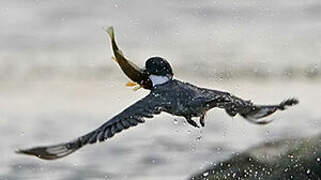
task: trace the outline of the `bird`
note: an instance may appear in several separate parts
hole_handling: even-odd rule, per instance
[[[204,88],[176,79],[171,66],[169,62],[163,57],[156,56],[147,59],[145,63],[145,67],[140,69],[140,73],[144,74],[145,88],[150,91],[147,95],[122,111],[97,128],[84,135],[67,142],[45,146],[39,146],[31,148],[17,150],[16,153],[35,156],[41,159],[48,160],[53,160],[62,158],[78,150],[86,145],[105,141],[111,138],[115,135],[125,130],[138,125],[144,123],[146,119],[151,118],[163,112],[176,116],[185,118],[187,123],[196,128],[204,127],[206,114],[210,110],[217,107],[225,110],[228,115],[232,117],[239,115],[254,124],[266,124],[271,122],[271,120],[261,120],[270,115],[278,110],[282,111],[289,107],[299,103],[298,99],[294,98],[287,99],[278,104],[272,105],[258,105],[249,100],[244,100],[228,92]],[[198,118],[199,124],[193,119]]]

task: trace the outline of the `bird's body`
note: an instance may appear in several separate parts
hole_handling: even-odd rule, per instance
[[[171,66],[166,60],[160,57],[152,57],[147,60],[145,64],[145,69],[140,69],[136,66],[130,67],[133,63],[127,63],[125,57],[118,63],[125,62],[125,66],[121,66],[124,71],[128,66],[130,69],[130,73],[124,73],[136,82],[141,83],[140,85],[146,89],[150,90],[149,94],[140,100],[128,107],[117,115],[113,117],[98,128],[69,142],[50,146],[43,146],[22,150],[18,150],[17,153],[33,155],[43,159],[57,159],[69,155],[85,145],[94,143],[104,141],[112,137],[117,133],[141,123],[145,122],[145,118],[151,118],[155,115],[165,112],[174,115],[184,117],[191,126],[200,127],[192,118],[199,117],[199,125],[204,126],[205,115],[208,110],[216,107],[225,109],[228,115],[233,116],[239,114],[247,120],[256,124],[266,124],[271,121],[262,120],[260,119],[267,116],[278,110],[284,110],[289,106],[297,104],[299,100],[293,99],[288,99],[276,105],[257,105],[232,95],[230,93],[198,87],[189,83],[183,82],[175,79]],[[116,46],[115,40],[112,44]],[[118,56],[123,57],[119,52]]]
[[[175,79],[155,87],[151,90],[150,96],[151,95],[156,97],[158,101],[166,103],[163,111],[169,113],[173,115],[185,117],[199,117],[203,116],[206,111],[214,107],[215,105],[214,101],[218,100],[219,101],[223,101],[223,99],[228,97],[229,93],[211,90],[210,89],[200,88],[189,83],[186,83]]]

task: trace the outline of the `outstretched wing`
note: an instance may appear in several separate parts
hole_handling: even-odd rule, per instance
[[[234,115],[239,114],[247,120],[252,123],[257,124],[266,124],[272,121],[270,120],[262,120],[262,118],[266,117],[272,114],[278,110],[284,111],[287,107],[292,106],[298,104],[298,100],[294,98],[285,100],[280,103],[281,104],[271,105],[260,105],[254,104],[250,101],[247,101],[232,95],[226,94],[216,100],[216,106],[222,108],[224,108],[227,113],[231,116],[236,116]]]
[[[145,97],[129,107],[105,123],[95,130],[70,142],[64,143],[48,146],[44,146],[27,149],[15,151],[18,153],[37,156],[37,157],[42,159],[51,160],[61,158],[70,154],[74,152],[82,147],[87,144],[92,144],[97,142],[97,141],[101,142],[114,136],[115,134],[144,122],[144,118],[151,118],[155,115],[160,113],[164,108],[161,98],[159,98],[151,93]]]

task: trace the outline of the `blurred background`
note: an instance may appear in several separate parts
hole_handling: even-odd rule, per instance
[[[0,6],[0,134],[1,138],[0,153],[0,179],[143,179],[185,179],[193,173],[203,169],[216,162],[259,143],[285,138],[311,136],[320,133],[321,117],[319,106],[321,102],[321,2],[317,0],[279,1],[240,0],[226,1],[194,1],[182,0],[142,1],[62,0],[54,1],[36,0],[32,1],[2,0]],[[297,97],[300,101],[299,105],[284,112],[275,114],[273,123],[263,126],[251,125],[240,117],[231,118],[222,111],[215,109],[208,113],[206,127],[199,130],[185,124],[184,119],[162,114],[140,126],[120,134],[107,142],[86,147],[72,155],[58,161],[45,161],[34,158],[14,154],[15,149],[67,141],[93,130],[128,106],[148,93],[144,90],[134,91],[126,87],[127,79],[113,60],[108,38],[104,30],[111,25],[115,27],[116,39],[125,56],[139,65],[143,66],[146,58],[157,55],[164,57],[172,64],[176,78],[204,87],[228,91],[245,99],[250,99],[257,103],[278,103],[287,97]]]

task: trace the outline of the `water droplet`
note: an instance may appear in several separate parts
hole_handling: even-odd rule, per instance
[[[153,93],[154,97],[159,97],[160,95],[161,94],[155,93]]]
[[[236,173],[234,172],[232,175],[233,179],[234,178],[236,177]]]
[[[220,151],[223,150],[219,147],[217,147],[216,150],[218,154],[222,152]]]
[[[196,141],[201,141],[202,137],[201,134],[200,136],[196,137]]]
[[[176,119],[174,119],[173,122],[175,125],[178,124],[178,120]]]
[[[107,174],[106,176],[105,174],[104,179],[110,179],[110,178]]]
[[[203,175],[205,177],[207,177],[209,174],[209,172],[204,172]]]
[[[308,174],[310,174],[311,170],[309,169],[305,172]]]
[[[285,167],[284,172],[287,172],[288,170],[288,168],[286,168]]]
[[[197,150],[196,149],[195,147],[191,147],[191,151],[193,152]]]

